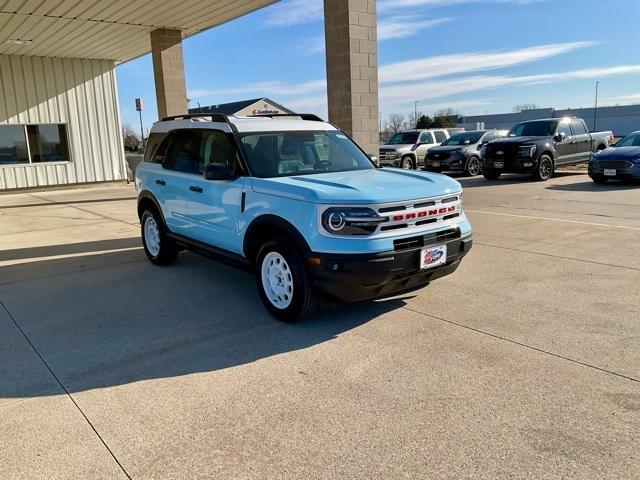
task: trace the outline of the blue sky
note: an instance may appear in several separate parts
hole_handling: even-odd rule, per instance
[[[515,104],[532,103],[541,107],[574,108],[593,105],[595,82],[600,81],[601,104],[640,104],[640,59],[637,54],[640,37],[637,21],[640,16],[639,0],[450,0],[378,0],[380,107],[383,117],[395,112],[404,113],[412,112],[417,99],[420,111],[430,114],[437,109],[450,106],[467,115],[510,111]],[[185,40],[183,44],[188,95],[193,107],[266,96],[297,111],[316,113],[326,117],[326,86],[322,0],[284,0],[276,4]],[[136,96],[145,98],[144,122],[148,125],[156,120],[155,95],[150,54],[117,67],[120,102],[124,121],[137,126],[138,119],[133,103]]]

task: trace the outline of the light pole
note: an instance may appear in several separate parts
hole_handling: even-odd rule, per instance
[[[597,119],[598,99],[598,94],[599,86],[600,82],[598,81],[596,82],[595,97],[594,117],[593,124],[593,132],[597,131],[596,127],[597,123]]]
[[[415,101],[414,106],[414,121],[415,123],[414,128],[418,129],[417,128],[418,122],[417,113],[417,109],[418,101]]]

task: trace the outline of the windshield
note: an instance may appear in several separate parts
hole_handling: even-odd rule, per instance
[[[553,136],[556,130],[558,123],[557,121],[534,121],[530,122],[526,122],[515,125],[510,131],[508,135],[510,137],[530,136],[547,137]]]
[[[442,143],[443,146],[461,146],[474,144],[478,142],[484,134],[484,132],[469,132],[457,134],[449,138],[449,139]]]
[[[640,134],[634,133],[625,137],[617,142],[613,147],[640,147]]]
[[[418,132],[401,132],[393,135],[388,142],[389,145],[410,144],[416,144],[418,139]]]
[[[337,172],[372,169],[376,168],[370,160],[349,138],[339,131],[294,131],[290,132],[270,132],[241,134],[237,136],[242,150],[249,167],[254,176],[264,178],[305,175],[332,172]]]

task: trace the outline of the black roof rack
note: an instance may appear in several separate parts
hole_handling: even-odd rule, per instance
[[[290,113],[292,114],[284,113],[277,114],[263,114],[249,115],[249,117],[255,117],[260,118],[258,117],[277,118],[298,117],[303,120],[312,121],[324,122],[325,121],[315,114],[310,114]]]
[[[229,119],[228,115],[223,114],[211,113],[195,113],[191,114],[185,114],[166,117],[161,120],[161,122],[171,121],[176,120],[183,120],[195,118],[211,118],[213,122],[231,123]]]

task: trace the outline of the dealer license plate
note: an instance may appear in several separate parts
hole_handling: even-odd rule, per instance
[[[617,172],[615,169],[604,169],[604,175],[607,176],[616,176]]]
[[[493,164],[494,168],[503,168],[504,166],[504,162],[494,162]]]
[[[420,259],[420,269],[424,270],[436,267],[442,265],[446,264],[447,256],[447,245],[439,245],[437,246],[430,247],[421,250]]]

